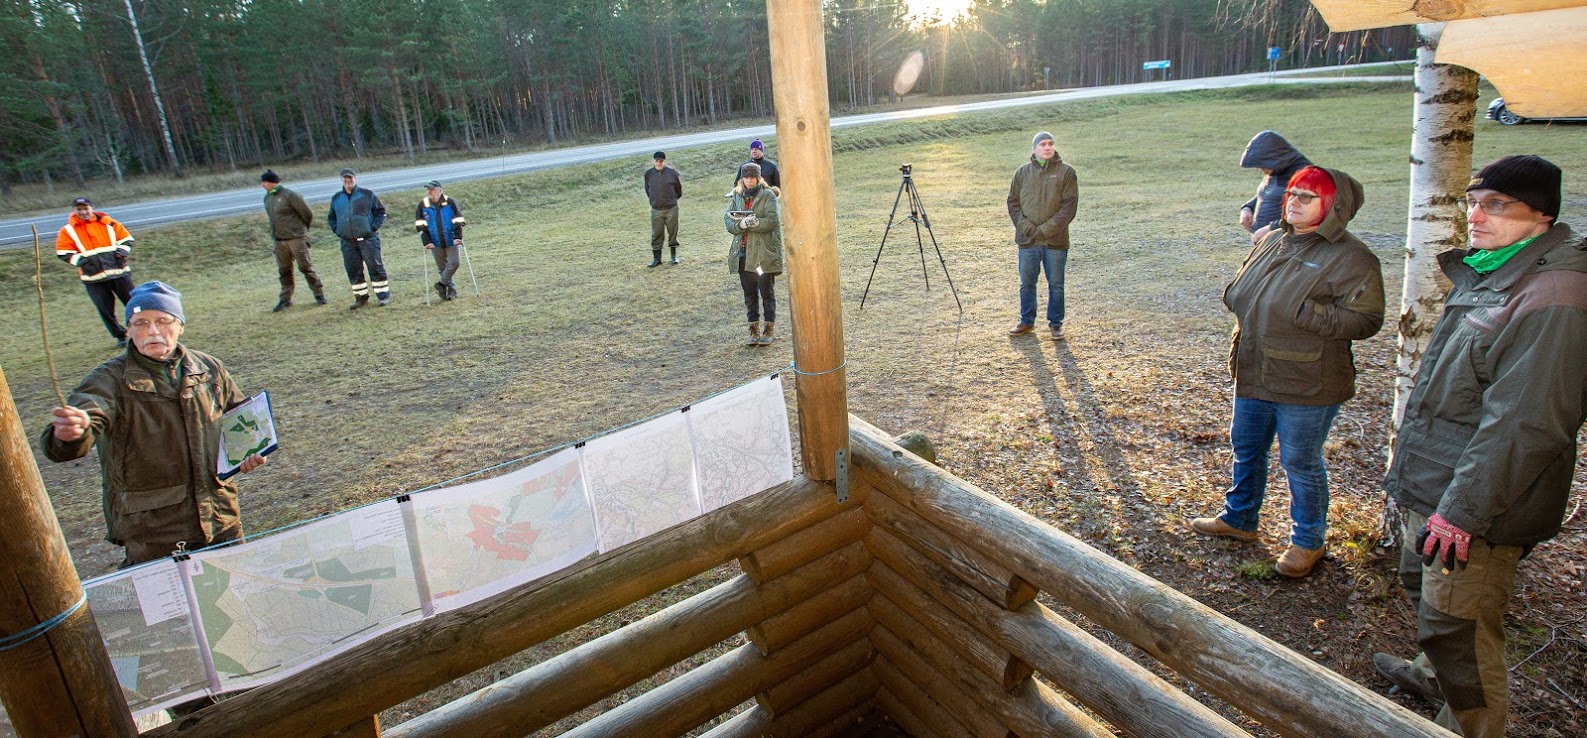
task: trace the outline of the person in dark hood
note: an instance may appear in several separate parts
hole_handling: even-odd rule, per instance
[[[1287,184],[1296,173],[1312,163],[1277,132],[1265,130],[1255,135],[1242,154],[1241,168],[1259,168],[1265,175],[1254,197],[1241,207],[1240,225],[1252,234],[1252,242],[1258,242],[1277,226],[1283,215],[1283,200]]]
[[[1307,166],[1289,180],[1280,225],[1257,243],[1224,293],[1224,303],[1237,319],[1229,358],[1236,394],[1230,436],[1234,459],[1231,485],[1221,515],[1191,520],[1190,528],[1197,533],[1249,541],[1258,538],[1259,515],[1266,490],[1269,452],[1276,436],[1291,495],[1290,546],[1275,564],[1278,574],[1294,578],[1307,576],[1325,553],[1329,493],[1323,446],[1340,406],[1354,395],[1356,374],[1350,344],[1375,335],[1383,326],[1385,302],[1380,260],[1345,227],[1364,201],[1361,184],[1343,172]]]

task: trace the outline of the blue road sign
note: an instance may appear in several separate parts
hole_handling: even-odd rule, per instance
[[[1156,60],[1143,62],[1142,67],[1143,70],[1163,69],[1167,69],[1171,67],[1171,60]]]
[[[1280,47],[1269,47],[1267,53],[1268,60],[1272,61],[1276,61],[1280,59],[1281,53]]]

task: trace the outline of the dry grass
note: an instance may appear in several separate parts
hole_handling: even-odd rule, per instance
[[[1261,544],[1236,545],[1187,537],[1182,521],[1218,509],[1228,479],[1227,317],[1218,297],[1247,248],[1234,220],[1257,179],[1234,165],[1253,130],[1280,129],[1314,160],[1350,171],[1365,184],[1368,202],[1352,230],[1378,250],[1392,296],[1399,291],[1411,99],[1400,86],[1311,91],[1285,88],[1104,101],[837,133],[837,185],[850,401],[854,410],[887,430],[926,429],[948,470],[1379,692],[1367,657],[1374,651],[1412,652],[1415,621],[1396,589],[1394,558],[1375,546],[1393,350],[1392,332],[1359,344],[1360,395],[1343,408],[1328,448],[1333,490],[1329,559],[1305,581],[1274,579],[1268,562],[1282,549],[1287,501],[1281,471],[1273,481]],[[648,270],[647,213],[638,187],[644,160],[545,172],[452,188],[469,209],[472,250],[486,296],[425,308],[415,239],[394,228],[385,250],[398,287],[393,307],[349,314],[334,248],[314,250],[335,302],[271,315],[275,285],[259,216],[150,232],[139,240],[137,276],[168,280],[187,294],[188,342],[226,360],[248,391],[271,388],[286,443],[266,468],[241,479],[247,520],[255,532],[418,487],[647,416],[789,363],[787,338],[770,349],[745,349],[737,285],[727,272],[719,201],[738,153],[736,146],[680,152],[675,158],[685,180],[682,266]],[[1510,614],[1511,664],[1538,653],[1513,672],[1511,734],[1528,738],[1587,732],[1583,582],[1587,561],[1587,515],[1577,513],[1559,538],[1538,548],[1523,566]],[[1015,317],[1014,251],[1003,211],[1008,179],[1038,128],[1053,129],[1064,157],[1077,168],[1083,193],[1068,273],[1068,342],[1004,335]],[[28,291],[0,294],[1,360],[28,429],[42,428],[50,400]],[[87,461],[42,468],[81,571],[107,571],[117,554],[100,541],[97,467]],[[81,290],[52,262],[46,280],[57,364],[70,384],[112,350]],[[1503,128],[1478,122],[1477,159],[1518,152],[1541,153],[1566,168],[1566,220],[1587,210],[1584,132],[1564,127]],[[905,160],[910,162],[965,309],[957,313],[929,241],[924,245],[932,290],[925,291],[912,230],[890,236],[864,311],[856,309]],[[527,664],[727,578],[723,568],[513,659]],[[491,680],[511,666],[501,665],[387,713],[391,723]],[[0,256],[5,284],[25,286],[23,259]],[[418,193],[381,193],[396,213]],[[1573,505],[1582,501],[1586,469],[1579,474]]]

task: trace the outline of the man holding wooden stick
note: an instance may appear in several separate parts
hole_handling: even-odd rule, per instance
[[[235,483],[217,479],[222,413],[244,401],[244,396],[218,359],[178,343],[186,324],[179,292],[156,280],[134,288],[127,306],[132,349],[99,365],[73,390],[65,406],[54,409],[52,422],[40,436],[46,458],[59,463],[81,458],[97,445],[102,476],[103,505],[109,542],[126,548],[121,569],[166,556],[179,549],[190,550],[243,538]],[[264,456],[253,455],[239,469],[247,473],[264,464]]]

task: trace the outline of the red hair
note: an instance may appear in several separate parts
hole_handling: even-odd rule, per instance
[[[1336,187],[1333,177],[1325,170],[1316,166],[1309,165],[1295,174],[1288,183],[1287,189],[1305,189],[1320,195],[1322,207],[1322,218],[1326,219],[1327,215],[1332,209],[1336,192]],[[1283,206],[1287,208],[1289,196],[1286,190]],[[1303,227],[1311,224],[1299,224]]]

